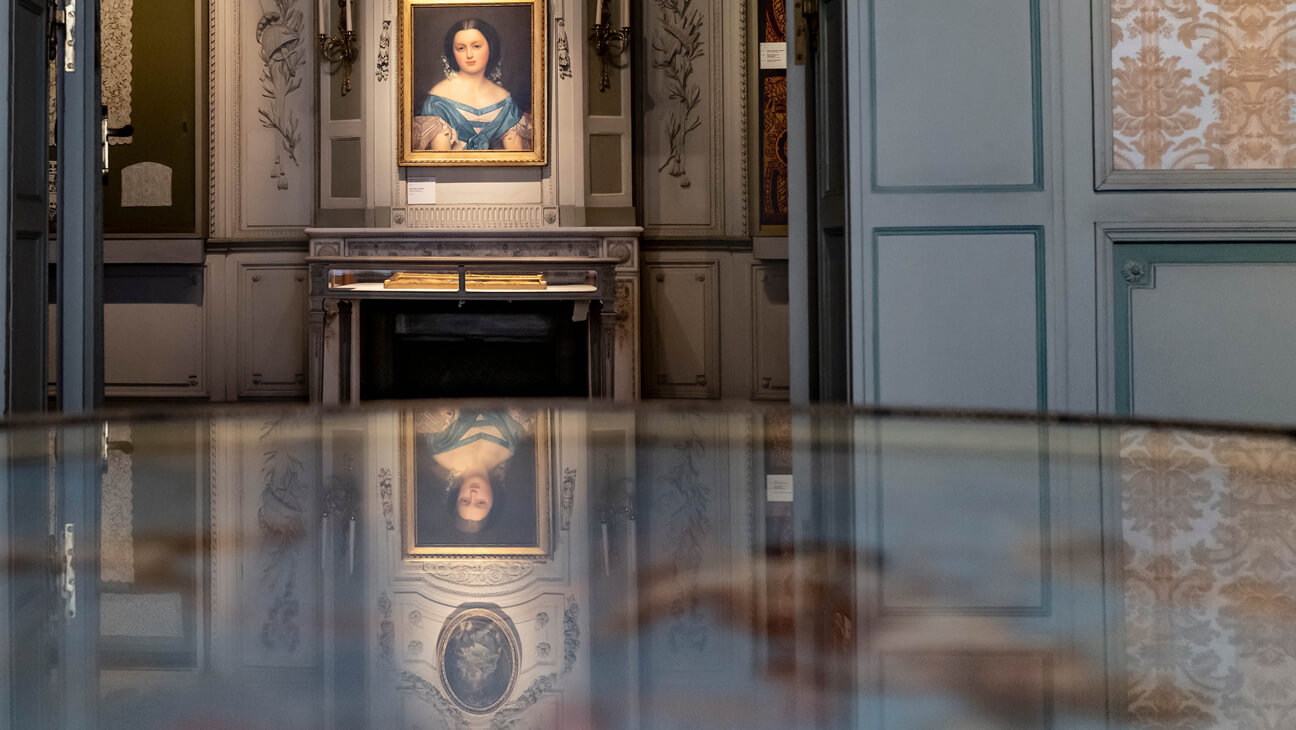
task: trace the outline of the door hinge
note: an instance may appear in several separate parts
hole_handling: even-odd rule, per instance
[[[799,65],[805,65],[808,57],[814,54],[817,46],[819,7],[819,0],[795,0],[794,9],[794,64]]]
[[[75,544],[73,523],[65,523],[63,531],[63,538],[61,554],[62,574],[60,585],[65,607],[65,618],[74,619],[77,613],[76,590],[76,576],[74,564],[74,552]]]
[[[76,0],[67,0],[64,10],[65,29],[64,56],[64,72],[75,72],[75,44]]]

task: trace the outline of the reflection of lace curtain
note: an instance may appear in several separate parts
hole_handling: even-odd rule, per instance
[[[108,125],[118,129],[131,123],[132,79],[132,22],[133,0],[101,0],[100,10],[102,61],[102,103],[108,106]],[[115,137],[110,139],[110,144],[127,144],[132,141],[132,137]]]

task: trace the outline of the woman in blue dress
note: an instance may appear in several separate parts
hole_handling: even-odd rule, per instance
[[[520,110],[509,92],[500,85],[502,52],[497,31],[487,22],[473,17],[453,24],[446,34],[442,59],[446,78],[431,88],[415,120],[413,132],[415,149],[441,151],[500,149],[510,150],[528,150],[532,148],[532,129],[529,115]]]
[[[420,503],[421,519],[428,518],[428,534],[445,533],[433,524],[439,523],[459,533],[451,542],[462,541],[466,535],[481,534],[483,540],[526,543],[534,539],[533,518],[523,506],[511,520],[506,515],[514,511],[506,505],[512,496],[525,505],[527,494],[512,495],[534,472],[533,460],[526,446],[533,446],[533,440],[524,423],[525,417],[505,411],[479,410],[439,410],[422,416],[417,441],[421,484],[444,486],[443,501],[435,498]],[[515,461],[522,461],[516,480],[511,478]],[[437,516],[438,502],[443,505],[443,517]]]

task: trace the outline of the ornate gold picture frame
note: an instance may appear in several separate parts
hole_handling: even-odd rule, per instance
[[[537,166],[546,164],[546,86],[546,0],[401,0],[398,39],[398,163],[403,166]]]
[[[550,456],[551,413],[543,411],[443,408],[405,412],[402,426],[403,464],[403,551],[406,558],[470,557],[497,558],[542,558],[550,554],[552,499]]]

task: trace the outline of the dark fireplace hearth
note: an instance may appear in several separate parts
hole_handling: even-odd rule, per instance
[[[451,397],[586,397],[590,391],[588,364],[588,321],[573,321],[574,305],[569,301],[409,300],[367,301],[359,308],[360,332],[360,398],[364,400]]]

